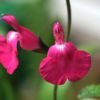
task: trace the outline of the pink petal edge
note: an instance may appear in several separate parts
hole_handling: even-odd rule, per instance
[[[77,50],[79,51],[76,51],[74,55],[73,60],[70,66],[70,70],[68,75],[68,79],[73,82],[77,81],[83,78],[84,77],[85,77],[89,70],[91,65],[91,58],[90,54],[82,50]]]

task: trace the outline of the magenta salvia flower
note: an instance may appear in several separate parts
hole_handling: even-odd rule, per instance
[[[23,49],[28,50],[35,50],[40,49],[39,37],[37,37],[34,33],[20,25],[18,23],[16,20],[16,19],[13,15],[7,14],[6,14],[2,16],[1,19],[14,28],[18,33],[17,36],[18,34],[18,39],[20,43],[20,45]]]
[[[14,31],[10,31],[10,33],[9,31],[6,38],[2,35],[0,35],[0,62],[7,71],[8,74],[13,74],[13,72],[17,69],[19,62],[17,58],[18,52],[17,51],[17,47],[18,37],[17,36],[19,35],[16,35],[20,33]]]
[[[82,50],[78,50],[74,45],[72,42],[64,42],[64,34],[63,29],[60,23],[58,22],[56,22],[53,27],[53,33],[55,40],[55,44],[50,47],[47,54],[47,57],[44,58],[41,63],[39,69],[39,71],[42,77],[47,81],[53,84],[60,85],[64,84],[66,80],[72,81],[73,82],[77,81],[81,79],[86,75],[90,68],[91,64],[91,58],[90,54]]]

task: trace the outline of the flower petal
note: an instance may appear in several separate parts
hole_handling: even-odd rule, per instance
[[[72,42],[67,42],[63,44],[56,44],[52,46],[49,48],[47,56],[54,57],[59,55],[63,55],[64,58],[64,56],[71,59],[73,56],[73,55],[77,49]],[[60,57],[60,59],[61,59],[61,58]]]
[[[7,70],[8,74],[13,74],[13,73],[16,69],[18,66],[17,51],[17,40],[14,36],[14,38],[12,38],[12,33],[15,33],[12,31],[10,31],[7,36],[7,42],[5,38],[3,38],[5,37],[0,35],[0,62],[6,70]],[[16,40],[16,44],[15,42]]]
[[[7,53],[5,51],[5,53],[1,55],[1,62],[4,68],[7,70],[8,74],[13,74],[13,72],[17,69],[18,65],[18,63],[19,63],[16,55],[15,54]]]
[[[13,48],[13,49],[17,50],[17,44],[19,39],[19,35],[20,33],[13,31],[9,31],[7,35],[7,44]]]
[[[64,32],[61,24],[59,23],[61,22],[56,22],[55,24],[54,22],[53,29],[53,33],[56,43],[60,44],[64,42]]]
[[[40,48],[39,38],[32,32],[27,29],[23,27],[20,27],[20,30],[17,32],[20,32],[20,37],[19,42],[20,40],[20,45],[23,49],[28,50],[35,50]]]
[[[4,48],[6,45],[6,40],[4,36],[2,35],[0,35],[0,53],[1,53],[6,49]]]
[[[42,61],[40,65],[40,70],[39,68],[42,77],[49,82],[51,82],[53,84],[57,84],[59,85],[64,84],[64,83],[67,79],[67,75],[69,68],[69,66],[72,60],[72,58],[76,50],[77,50],[75,46],[70,42],[62,44],[56,44],[50,47],[46,58]]]
[[[16,29],[20,26],[18,24],[15,17],[9,14],[6,14],[4,15],[0,18],[8,24],[12,26]]]
[[[58,61],[60,60],[56,58],[55,60],[55,58],[47,57],[43,59],[40,65],[39,71],[42,77],[49,82],[53,84],[61,85],[64,84],[67,79],[67,77],[65,73],[64,68],[65,64],[64,66],[64,61],[62,60],[63,61]]]
[[[6,40],[4,36],[2,35],[0,35],[0,43],[5,41]]]
[[[76,51],[74,55],[73,60],[69,68],[70,68],[68,72],[68,78],[70,81],[74,81],[73,82],[81,79],[86,75],[90,68],[91,62],[91,58],[90,54],[84,51],[80,50],[78,51]]]
[[[15,17],[13,15],[7,14],[3,16],[2,17],[1,19],[11,26],[18,32],[20,33],[19,37],[20,35],[19,39],[21,47],[26,50],[33,50],[40,49],[39,37],[34,34],[34,33],[27,29],[18,24]]]

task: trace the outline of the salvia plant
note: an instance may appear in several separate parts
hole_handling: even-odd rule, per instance
[[[60,22],[58,21],[54,23],[53,28],[53,34],[55,41],[55,43],[51,46],[50,47],[46,46],[43,42],[40,37],[39,37],[33,32],[32,32],[28,29],[18,23],[14,15],[9,14],[5,14],[1,16],[1,20],[2,20],[13,28],[14,30],[9,31],[5,37],[2,35],[0,35],[0,62],[6,70],[8,74],[12,75],[17,69],[19,64],[18,55],[17,44],[19,43],[21,48],[28,51],[33,51],[41,53],[45,53],[47,54],[45,58],[43,58],[40,64],[39,68],[39,72],[42,78],[50,83],[55,85],[54,90],[54,100],[57,100],[57,89],[58,85],[62,85],[66,82],[70,81],[71,82],[75,82],[83,78],[88,72],[91,66],[91,55],[87,52],[83,50],[79,50],[69,39],[71,24],[71,9],[69,0],[66,0],[67,4],[68,12],[68,31],[67,40],[65,40],[65,36],[63,28]]]

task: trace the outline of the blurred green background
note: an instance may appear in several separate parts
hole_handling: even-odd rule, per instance
[[[0,65],[0,100],[53,100],[53,88],[54,86],[48,83],[41,78],[39,73],[38,70],[38,69],[40,62],[45,55],[45,54],[36,53],[23,50],[18,46],[19,55],[18,56],[20,63],[18,68],[12,76],[8,75],[2,65]],[[49,46],[53,44],[54,42],[54,40],[52,34],[52,25],[56,20],[60,20],[64,26],[65,34],[67,30],[66,27],[67,27],[67,23],[62,17],[55,15],[55,17],[53,16],[49,10],[50,8],[48,7],[49,3],[50,0],[0,0],[0,14],[13,14],[17,19],[20,24],[26,27],[37,34],[37,35],[41,37],[44,42]],[[62,86],[59,86],[58,93],[58,100],[78,100],[77,95],[82,88],[84,88],[84,86],[92,84],[99,84],[100,82],[100,68],[97,67],[100,65],[99,59],[100,59],[99,53],[94,54],[96,46],[91,44],[88,45],[80,42],[77,41],[79,40],[75,37],[75,33],[74,35],[71,35],[71,40],[80,48],[84,48],[82,49],[86,50],[92,54],[92,62],[94,67],[92,67],[88,75],[83,79],[75,83],[72,83],[66,82],[66,84]],[[9,30],[12,30],[12,28],[6,24],[4,22],[0,21],[0,34],[2,34],[6,35]],[[55,6],[59,6],[56,4],[55,2]],[[84,37],[83,40],[84,42]]]

